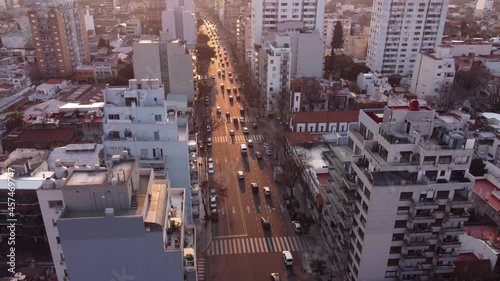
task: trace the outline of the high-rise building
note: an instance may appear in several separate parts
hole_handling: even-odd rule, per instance
[[[95,29],[93,13],[94,14],[93,8],[89,8],[91,7],[87,5],[86,7],[85,5],[85,11],[84,15],[85,25],[88,37],[92,37],[95,36]]]
[[[105,0],[105,10],[108,12],[114,12],[116,9],[116,0]]]
[[[59,280],[128,280],[132,279],[145,280],[155,280],[164,279],[168,275],[170,280],[184,280],[185,272],[193,271],[193,264],[183,263],[183,252],[189,252],[195,257],[192,240],[193,226],[186,221],[186,206],[185,198],[188,196],[182,188],[172,188],[168,180],[155,180],[153,169],[139,169],[136,159],[131,159],[125,154],[115,156],[107,168],[97,165],[82,167],[65,167],[59,162],[56,166],[56,172],[47,173],[37,193],[51,249]]]
[[[420,106],[417,100],[411,100],[408,106],[387,106],[383,109],[362,109],[359,114],[359,126],[348,131],[348,144],[352,151],[352,160],[348,168],[340,167],[338,179],[338,198],[333,201],[338,211],[333,213],[332,225],[337,225],[333,229],[337,232],[334,264],[345,280],[383,280],[389,278],[427,280],[439,280],[452,276],[460,242],[458,236],[464,233],[464,224],[469,218],[468,209],[474,204],[470,198],[473,184],[469,178],[468,171],[474,152],[475,139],[468,139],[458,124],[438,116],[434,110],[426,106]]]
[[[103,127],[104,134],[103,138],[104,152],[107,162],[111,161],[113,156],[126,152],[132,157],[138,159],[139,168],[152,168],[157,178],[164,178],[168,177],[172,186],[186,188],[186,195],[190,194],[191,179],[190,171],[199,167],[190,167],[188,145],[188,120],[191,109],[187,107],[187,97],[179,95],[168,95],[168,99],[177,99],[170,103],[165,98],[163,86],[158,79],[143,79],[139,81],[135,79],[130,79],[128,87],[109,87],[104,90],[104,97],[105,101]],[[191,198],[187,196],[187,210],[189,221],[191,221]]]
[[[373,4],[373,9],[372,13],[366,63],[371,70],[385,74],[411,75],[417,54],[422,51],[433,51],[441,42],[448,8],[449,0],[417,1],[385,0],[375,0]]]
[[[83,10],[78,5],[77,0],[49,0],[45,1],[29,0],[27,6],[30,8],[28,13],[31,26],[32,36],[33,42],[40,72],[43,77],[70,77],[78,66],[88,63],[90,59],[90,55],[87,41],[87,35]]]
[[[195,9],[193,1],[191,0],[182,1],[178,0],[167,0],[166,5],[166,10],[162,12],[161,19],[162,17],[162,28],[164,32],[171,32],[174,39],[178,39],[186,41],[187,45],[190,49],[194,49],[196,41],[196,28]]]

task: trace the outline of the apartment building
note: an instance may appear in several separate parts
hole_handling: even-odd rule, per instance
[[[368,43],[367,58],[366,64],[373,71],[389,74],[411,75],[417,54],[422,51],[433,51],[441,42],[445,22],[448,8],[449,0],[415,1],[389,0],[376,0],[373,4],[373,8],[370,29],[370,35]]]
[[[474,204],[470,198],[473,184],[468,177],[468,171],[474,152],[474,139],[467,139],[463,132],[437,118],[434,110],[426,106],[420,106],[416,100],[411,100],[408,106],[388,106],[383,109],[362,109],[359,114],[359,127],[352,126],[348,133],[348,145],[352,150],[352,160],[348,168],[340,170],[339,192],[346,194],[337,204],[342,211],[336,214],[335,221],[339,245],[335,251],[335,266],[345,280],[403,280],[407,279],[434,280],[451,277],[459,246],[458,236],[464,233],[464,222],[468,222],[469,214],[466,210]]]
[[[136,18],[133,16],[130,20],[126,21],[126,25],[125,30],[126,35],[133,36],[138,36],[142,35],[142,27],[141,20]]]
[[[252,46],[261,44],[264,30],[276,30],[279,23],[288,22],[302,22],[304,25],[304,29],[313,30],[320,32],[323,30],[323,24],[325,0],[319,0],[308,1],[302,0],[284,0],[279,2],[262,0],[252,1],[252,42]],[[255,72],[258,66],[257,61],[251,60],[252,64],[250,65]]]
[[[117,155],[107,168],[98,165],[87,167],[66,167],[58,163],[55,172],[48,173],[37,192],[58,278],[58,280],[98,280],[104,278],[112,279],[118,276],[132,276],[141,280],[161,279],[168,275],[170,280],[184,280],[184,270],[193,271],[194,265],[189,268],[183,266],[184,252],[194,253],[193,228],[186,221],[186,206],[184,188],[172,188],[168,180],[155,180],[153,169],[139,169],[136,159],[130,159],[125,155]],[[193,263],[194,255],[189,258]]]
[[[422,52],[417,55],[412,77],[410,89],[410,92],[416,94],[418,98],[431,97],[438,97],[440,94],[449,92],[453,83],[455,74],[455,60],[452,56],[452,46],[440,46],[432,53]]]
[[[105,11],[111,13],[115,11],[116,9],[117,4],[117,0],[105,0],[104,3],[104,7]]]
[[[240,15],[238,20],[236,29],[237,47],[239,55],[250,65],[251,60],[254,56],[254,47],[252,44],[252,27],[251,25],[252,21],[250,17],[250,6],[247,6],[244,10]]]
[[[190,50],[194,49],[196,41],[196,25],[195,12],[196,12],[194,4],[192,0],[181,1],[179,0],[168,0],[166,6],[166,10],[162,12],[161,17],[162,25],[162,29],[165,33],[166,31],[172,32],[174,39],[185,40]]]
[[[158,79],[162,78],[161,73],[161,64],[159,47],[159,43],[157,40],[145,39],[141,39],[133,44],[133,52],[134,54],[132,58],[133,62],[134,78],[139,80],[144,79]]]
[[[112,160],[113,156],[127,152],[130,156],[138,159],[139,168],[150,168],[154,170],[157,178],[169,178],[172,186],[186,188],[186,195],[190,194],[191,178],[189,173],[198,171],[198,165],[190,165],[188,146],[188,120],[191,114],[191,109],[187,107],[187,98],[177,95],[169,95],[169,99],[178,98],[183,98],[182,102],[165,100],[164,90],[158,79],[136,81],[136,79],[130,79],[128,87],[107,87],[104,92],[105,101],[103,127],[104,134],[103,138],[104,152],[107,163]],[[191,220],[191,208],[186,207]],[[191,206],[190,195],[187,204]]]
[[[90,55],[87,42],[87,35],[83,10],[78,5],[77,0],[52,0],[42,1],[30,0],[26,3],[29,8],[28,14],[31,27],[33,43],[41,76],[48,78],[55,77],[70,77],[79,65],[87,64],[90,60]]]
[[[92,37],[96,35],[95,31],[94,16],[93,18],[94,13],[94,9],[87,5],[86,7],[85,5],[84,17],[85,27],[87,34],[88,37]]]
[[[336,13],[324,13],[324,20],[322,34],[322,38],[326,48],[331,48],[331,44],[334,33],[334,28],[338,21],[342,23],[344,43],[346,43],[346,39],[350,36],[351,32],[351,18],[349,17],[342,16]]]

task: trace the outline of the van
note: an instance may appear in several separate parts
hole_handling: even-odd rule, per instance
[[[245,144],[241,144],[240,146],[240,150],[242,154],[246,154],[247,152],[247,145]]]

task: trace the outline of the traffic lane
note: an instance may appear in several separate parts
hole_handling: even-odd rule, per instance
[[[281,252],[274,252],[270,253],[261,253],[239,254],[215,256],[210,256],[209,262],[208,279],[206,280],[235,281],[233,280],[244,281],[270,280],[271,273],[279,273],[281,281],[288,281],[311,280],[309,279],[299,278],[301,267],[297,266],[300,262],[298,257],[294,256],[294,266],[285,266],[283,260]]]

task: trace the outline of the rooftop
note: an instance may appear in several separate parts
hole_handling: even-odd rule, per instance
[[[300,123],[310,123],[333,122],[358,122],[358,111],[323,111],[321,112],[300,112],[292,113],[291,116],[292,119],[295,124]]]
[[[314,135],[308,132],[287,132],[286,136],[288,141],[292,147],[294,147],[301,144],[311,143],[322,142],[324,138],[320,135]]]
[[[65,143],[72,140],[75,136],[76,132],[74,128],[56,127],[58,128],[45,129],[47,128],[18,128],[13,131],[6,136],[5,139],[15,140],[17,142],[58,142]]]
[[[54,78],[47,80],[44,84],[58,85],[64,82],[66,80],[62,79],[59,79]]]
[[[302,154],[309,160],[308,162],[311,168],[314,170],[322,169],[328,167],[328,163],[323,157],[323,152],[325,151],[329,151],[329,147],[322,145],[318,145],[311,148],[307,148],[300,146],[298,146],[295,148],[298,154]]]
[[[479,179],[475,181],[474,186],[473,192],[488,203],[489,205],[497,211],[500,211],[500,189],[496,187],[493,183],[486,179]]]
[[[112,179],[116,176],[119,183],[126,182],[130,176],[133,168],[133,161],[126,161],[122,160],[122,161],[116,164],[110,169],[105,168],[101,168],[97,169],[93,167],[86,169],[83,168],[79,169],[75,169],[68,177],[64,185],[65,186],[97,185],[110,184]]]

